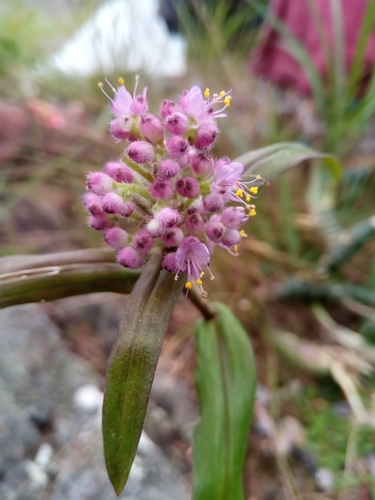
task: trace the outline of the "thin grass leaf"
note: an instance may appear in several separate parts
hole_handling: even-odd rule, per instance
[[[247,335],[242,326],[230,310],[224,304],[215,304],[217,315],[211,320],[201,321],[196,327],[197,361],[195,380],[199,398],[201,417],[194,431],[193,446],[194,457],[193,466],[193,476],[194,500],[244,500],[243,483],[242,477],[248,433],[250,427],[256,379],[252,349]]]
[[[332,56],[334,82],[333,89],[333,104],[335,117],[338,123],[345,112],[346,108],[346,102],[343,98],[345,87],[346,76],[345,71],[345,50],[346,50],[344,34],[342,4],[341,0],[331,0],[330,3],[333,28],[333,58]]]
[[[328,254],[323,257],[322,262],[322,270],[327,271],[334,271],[344,264],[353,256],[371,239],[375,236],[375,215],[369,219],[361,222],[348,229],[341,236],[336,244],[331,247]]]
[[[346,299],[353,299],[363,304],[370,306],[375,306],[375,290],[369,289],[360,285],[346,284],[335,282],[318,283],[297,279],[288,279],[279,285],[275,298],[283,300],[295,300],[301,302],[324,302],[328,301],[337,302],[341,302]]]
[[[317,166],[310,171],[310,177],[307,185],[306,196],[306,201],[310,212],[314,215],[318,222],[321,230],[329,247],[335,244],[341,229],[334,209],[335,203],[335,182],[325,169],[321,167]]]
[[[357,85],[362,76],[364,58],[368,42],[372,32],[375,20],[375,0],[369,0],[367,4],[367,8],[364,14],[360,32],[358,39],[348,80],[347,89],[347,99],[355,99],[357,92]]]

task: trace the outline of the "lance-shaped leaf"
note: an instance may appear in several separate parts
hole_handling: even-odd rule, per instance
[[[194,500],[244,500],[242,475],[248,436],[251,420],[256,379],[253,355],[249,339],[241,324],[229,309],[224,304],[215,304],[217,314],[213,319],[200,321],[196,328],[197,360],[195,380],[199,398],[200,410],[200,419],[194,431],[194,455],[193,466]]]
[[[108,474],[118,496],[125,486],[136,452],[141,434],[151,387],[165,332],[173,309],[183,285],[184,280],[175,281],[174,276],[166,271],[160,271],[162,257],[161,252],[157,250],[146,265],[127,302],[121,324],[119,334],[114,346],[109,360],[103,410],[103,432],[105,457]]]
[[[285,142],[246,152],[235,160],[245,165],[244,176],[249,175],[260,175],[267,180],[271,180],[279,175],[289,168],[303,161],[317,159],[321,160],[330,171],[333,177],[337,179],[341,174],[340,166],[337,160],[331,155],[318,152],[302,144],[295,142]]]

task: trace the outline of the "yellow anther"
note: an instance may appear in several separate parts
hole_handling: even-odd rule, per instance
[[[234,194],[237,196],[242,198],[243,197],[243,193],[242,189],[237,189],[236,193]]]
[[[256,215],[256,211],[254,210],[255,209],[251,210],[249,214],[251,217]]]
[[[203,271],[200,273],[200,277],[203,277],[205,273]]]
[[[240,231],[240,235],[243,239],[244,238],[248,237],[247,233],[243,230]]]
[[[250,188],[249,191],[254,194],[257,194],[258,192],[258,187],[253,186],[253,187]]]
[[[233,250],[234,252],[238,252],[238,245],[234,245],[233,248]]]
[[[224,100],[225,105],[228,107],[230,106],[231,102],[231,96],[226,96]]]
[[[204,94],[205,98],[209,98],[210,94],[210,89],[208,88],[206,88],[204,92]]]
[[[248,204],[246,208],[249,210],[255,210],[256,206],[255,208],[255,205],[251,204],[249,206]]]
[[[249,202],[251,200],[251,196],[248,194],[246,194],[246,202]]]
[[[118,83],[121,85],[125,84],[124,83],[124,79],[121,77],[118,78]]]
[[[192,287],[192,283],[189,281],[187,281],[185,285],[186,289],[191,289]]]
[[[225,93],[225,92],[223,89],[221,92],[220,90],[219,96],[223,96]]]
[[[198,285],[202,285],[203,284],[202,280],[198,279],[196,281],[197,286]]]

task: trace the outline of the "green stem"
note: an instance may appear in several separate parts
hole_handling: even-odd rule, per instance
[[[76,264],[44,267],[17,272],[0,281],[0,308],[26,303],[55,300],[72,296],[101,292],[130,293],[140,275],[140,271],[128,270],[116,264],[104,263],[96,264]]]
[[[46,254],[38,255],[21,255],[9,256],[0,258],[0,282],[4,278],[3,274],[8,273],[12,273],[18,271],[51,266],[58,266],[72,264],[106,263],[115,263],[115,254],[113,250],[109,248],[102,248],[100,249],[95,249],[79,250]]]

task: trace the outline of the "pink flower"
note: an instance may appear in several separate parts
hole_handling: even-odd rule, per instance
[[[183,111],[195,120],[198,121],[205,118],[209,115],[209,106],[207,102],[204,98],[201,89],[197,86],[193,86],[190,90],[186,91],[181,95],[180,102],[181,107]]]
[[[189,236],[184,238],[183,242],[177,251],[175,257],[178,268],[178,272],[183,271],[187,271],[188,278],[188,282],[200,280],[201,275],[203,268],[209,267],[210,259],[210,253],[206,245],[200,242],[199,239],[193,236]]]
[[[212,192],[222,195],[225,202],[231,201],[238,201],[238,199],[234,193],[238,185],[241,180],[240,175],[242,174],[244,167],[242,164],[235,162],[231,162],[231,160],[226,158],[218,160],[214,166],[213,174],[214,180],[212,187]]]
[[[163,267],[173,273],[187,272],[186,290],[191,289],[193,280],[200,287],[203,297],[208,296],[202,285],[205,267],[213,279],[209,266],[211,253],[217,245],[237,256],[239,240],[247,236],[239,226],[256,213],[255,206],[250,203],[257,193],[258,188],[253,181],[244,182],[241,178],[244,166],[227,158],[214,159],[212,147],[220,132],[215,119],[224,116],[223,110],[230,105],[230,96],[223,91],[210,97],[210,89],[201,90],[197,85],[183,93],[178,104],[166,99],[161,105],[159,114],[149,114],[145,88],[141,95],[136,95],[137,84],[132,96],[123,85],[123,80],[119,78],[120,86],[117,90],[109,84],[115,96],[110,98],[113,114],[110,129],[116,139],[126,141],[124,154],[118,161],[106,163],[102,172],[91,172],[87,178],[87,192],[84,197],[84,205],[89,214],[89,226],[104,232],[104,240],[117,252],[117,260],[121,265],[133,269],[140,267],[146,262],[154,245],[164,250]],[[243,203],[241,207],[226,205],[231,201]]]
[[[111,103],[112,110],[117,117],[118,118],[122,119],[131,117],[135,115],[140,115],[146,112],[148,108],[148,103],[146,98],[147,86],[143,91],[141,95],[136,96],[132,97],[130,93],[126,89],[124,86],[120,86],[115,92],[115,96]]]

